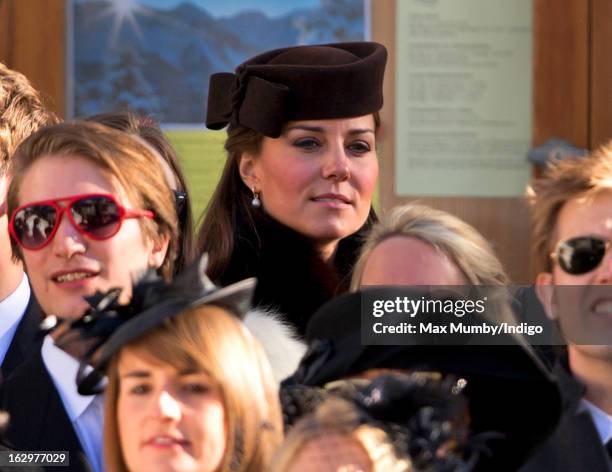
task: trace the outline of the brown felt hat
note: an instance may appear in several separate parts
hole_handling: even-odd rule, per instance
[[[273,138],[280,136],[284,123],[294,120],[327,119],[346,118],[366,115],[379,110],[383,104],[383,81],[387,52],[383,45],[373,42],[354,42],[309,46],[301,46],[278,49],[261,54],[238,66],[235,73],[216,73],[210,77],[206,126],[211,129],[221,129],[229,124],[233,126],[240,125],[253,129]]]

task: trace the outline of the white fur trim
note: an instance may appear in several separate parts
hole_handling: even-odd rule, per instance
[[[282,321],[282,315],[278,313],[259,309],[249,311],[244,319],[244,323],[253,335],[262,344],[270,362],[275,380],[279,383],[290,375],[294,373],[302,357],[306,351],[307,346],[302,341],[298,340],[293,328],[289,325]]]

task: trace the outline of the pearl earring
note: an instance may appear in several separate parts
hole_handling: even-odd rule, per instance
[[[253,197],[251,203],[254,208],[258,208],[261,207],[261,201],[259,197],[259,192],[253,190]]]

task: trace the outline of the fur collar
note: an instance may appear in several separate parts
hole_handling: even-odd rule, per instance
[[[282,321],[282,315],[272,311],[259,310],[255,309],[248,312],[244,320],[246,326],[256,339],[262,344],[272,368],[274,378],[278,384],[283,380],[293,374],[297,368],[303,355],[306,351],[306,346],[304,342],[298,340],[294,328]]]

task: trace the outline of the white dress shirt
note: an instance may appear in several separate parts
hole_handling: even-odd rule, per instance
[[[92,468],[96,472],[103,472],[103,395],[87,396],[80,395],[77,390],[76,380],[79,362],[54,344],[53,340],[48,334],[44,339],[42,347],[42,357],[45,365],[61,398],[62,402]]]
[[[0,363],[3,362],[14,336],[20,321],[24,314],[28,305],[30,298],[30,289],[27,276],[24,274],[22,280],[16,290],[6,298],[0,302]]]
[[[582,407],[590,413],[601,440],[604,445],[612,439],[612,416],[589,401],[583,398],[581,401]]]

